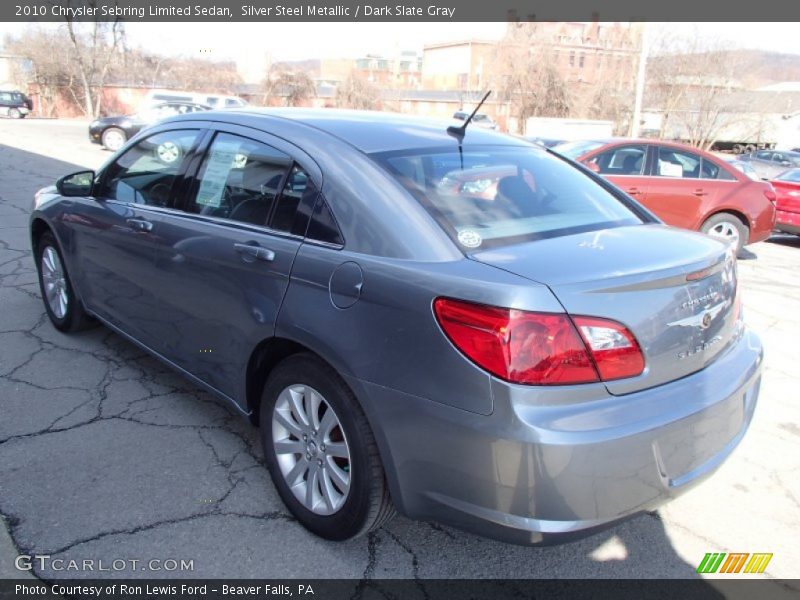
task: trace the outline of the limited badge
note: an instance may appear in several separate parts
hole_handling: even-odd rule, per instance
[[[472,230],[463,230],[458,233],[458,239],[461,244],[466,247],[471,248],[475,248],[479,247],[482,243],[482,238],[479,233]]]

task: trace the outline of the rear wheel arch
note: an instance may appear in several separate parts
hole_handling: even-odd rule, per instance
[[[728,214],[733,216],[739,219],[749,230],[753,228],[749,218],[745,214],[738,210],[734,208],[729,208],[725,207],[727,208],[722,208],[708,215],[704,218],[700,224],[701,225],[710,219],[719,215],[724,214]]]

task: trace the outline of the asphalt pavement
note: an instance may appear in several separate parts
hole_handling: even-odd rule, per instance
[[[50,563],[35,566],[34,573],[46,578],[85,577],[433,578],[692,578],[706,552],[770,552],[774,555],[763,578],[791,579],[800,577],[800,409],[797,404],[800,381],[800,237],[780,236],[751,247],[751,259],[739,261],[746,320],[763,338],[766,354],[762,392],[751,430],[726,464],[708,481],[653,514],[635,518],[598,535],[562,546],[535,548],[506,545],[441,526],[398,517],[380,531],[345,543],[322,542],[297,524],[283,506],[264,467],[256,429],[225,405],[102,326],[72,336],[57,332],[45,317],[30,251],[27,227],[33,192],[69,172],[102,164],[111,155],[88,142],[85,122],[0,120],[0,514],[8,523],[9,537],[0,532],[0,574],[13,573],[17,554],[69,559],[126,563],[121,571],[56,571]],[[170,570],[172,562],[187,564],[184,570]]]

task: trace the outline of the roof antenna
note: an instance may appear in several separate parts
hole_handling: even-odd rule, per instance
[[[452,125],[447,128],[447,133],[458,138],[460,143],[462,141],[466,131],[467,126],[469,125],[473,118],[491,93],[491,90],[488,90],[470,115],[465,120],[463,124],[459,126],[454,126]]]

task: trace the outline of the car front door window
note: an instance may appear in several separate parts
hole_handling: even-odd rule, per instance
[[[188,154],[198,137],[199,130],[175,130],[156,134],[148,137],[128,150],[107,168],[103,176],[98,196],[133,204],[142,204],[156,206],[164,206],[168,204],[173,184],[177,178],[183,158]]]
[[[628,145],[616,147],[601,153],[594,157],[590,162],[596,165],[600,174],[613,176],[615,175],[638,176],[642,174],[645,166],[646,145],[636,144],[638,145]]]

